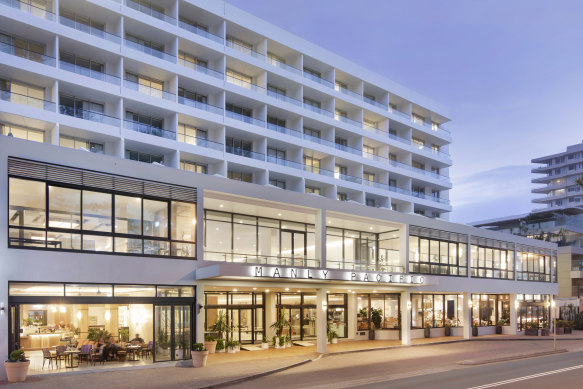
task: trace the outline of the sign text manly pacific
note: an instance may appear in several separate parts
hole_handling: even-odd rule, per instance
[[[333,270],[318,269],[288,268],[270,267],[256,266],[251,268],[254,277],[264,277],[275,278],[298,279],[329,280],[344,281],[367,282],[406,284],[423,284],[425,280],[424,276],[414,275],[361,272],[356,272]]]

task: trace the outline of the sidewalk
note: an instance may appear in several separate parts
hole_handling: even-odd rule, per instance
[[[203,388],[295,366],[317,360],[320,355],[315,352],[315,346],[306,347],[294,346],[290,349],[261,351],[242,351],[236,354],[213,354],[209,356],[206,368],[198,369],[173,365],[166,363],[133,370],[114,369],[91,372],[74,371],[60,374],[30,376],[25,384],[9,384],[0,382],[0,386],[4,385],[8,388],[42,388],[53,387],[61,389],[125,388],[138,388],[142,389],[162,387],[183,388]],[[524,336],[493,335],[476,338],[477,342],[450,337],[423,339],[418,339],[413,342],[415,347],[401,346],[399,341],[348,341],[328,346],[329,353],[325,355],[327,360],[346,356],[350,359],[368,360],[371,354],[365,352],[389,354],[395,359],[422,358],[436,358],[435,364],[447,360],[458,363],[464,359],[490,359],[519,354],[538,353],[552,349],[552,337],[532,337],[529,342],[523,342]],[[583,338],[580,334],[557,336],[557,348],[573,350],[583,348]],[[318,362],[310,365],[310,369],[317,369]],[[346,355],[354,352],[363,352],[356,356]],[[387,349],[391,349],[391,353],[382,353]]]

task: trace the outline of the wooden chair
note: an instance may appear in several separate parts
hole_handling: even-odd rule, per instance
[[[82,362],[83,360],[84,359],[89,362],[89,358],[90,352],[92,348],[91,345],[87,344],[85,344],[81,346],[79,354],[79,362]]]
[[[43,358],[43,369],[46,361],[47,360],[49,360],[49,367],[52,367],[53,365],[53,360],[55,361],[55,365],[56,367],[57,359],[57,358],[55,354],[52,354],[48,348],[42,348]]]
[[[93,347],[90,351],[89,358],[91,362],[95,365],[95,362],[101,362],[103,365],[105,361],[103,352],[104,346],[103,344],[99,349],[98,353]]]
[[[63,346],[61,345],[56,347],[56,351],[55,358],[59,365],[60,368],[61,364],[61,361],[65,361],[66,360],[66,356],[65,352],[66,350],[66,346]]]
[[[149,341],[147,345],[147,347],[142,348],[141,353],[142,353],[142,357],[144,357],[148,358],[152,356],[153,346],[153,341]]]

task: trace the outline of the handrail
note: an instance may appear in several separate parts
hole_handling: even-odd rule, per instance
[[[371,99],[367,97],[363,96],[363,101],[369,104],[385,110],[388,110],[388,105],[386,105]]]
[[[225,80],[230,83],[244,88],[247,89],[253,90],[261,93],[265,93],[265,88],[262,87],[256,84],[241,80],[235,77],[229,75],[225,75]]]
[[[285,101],[295,105],[299,106],[303,105],[301,101],[291,97],[275,92],[271,90],[267,89],[267,95],[274,98],[278,100]]]
[[[0,4],[3,4],[20,10],[41,18],[53,21],[55,20],[55,14],[52,12],[33,5],[16,0],[0,0]]]
[[[76,30],[84,32],[97,37],[102,38],[109,41],[117,44],[121,44],[121,37],[116,35],[96,28],[76,21],[71,19],[64,16],[59,16],[59,20],[60,24],[67,26]]]
[[[176,25],[176,19],[170,16],[153,9],[149,7],[136,2],[132,0],[125,0],[125,5],[128,7],[150,16],[174,25]]]
[[[310,104],[304,102],[303,104],[303,108],[317,113],[322,114],[331,118],[334,118],[334,113],[330,111],[326,110],[322,108],[316,107]]]
[[[56,58],[43,54],[28,50],[28,49],[17,47],[11,44],[0,42],[0,52],[1,52],[23,58],[50,66],[56,66]]]
[[[209,68],[204,66],[199,65],[191,61],[185,59],[179,58],[178,59],[178,64],[189,69],[190,69],[215,77],[215,78],[223,80],[224,78],[224,74],[218,71]]]
[[[126,79],[124,81],[124,87],[154,97],[167,99],[165,100],[175,101],[176,95],[172,93],[163,90],[140,84],[130,80]]]
[[[141,123],[126,119],[124,122],[124,128],[134,131],[151,135],[169,139],[176,139],[176,133],[174,132],[155,127],[148,124]]]
[[[104,114],[99,112],[77,108],[76,109],[72,107],[63,105],[59,105],[59,113],[61,114],[95,122],[107,124],[112,126],[119,127],[120,125],[120,119],[115,117]]]
[[[0,90],[0,100],[14,103],[34,108],[42,109],[46,110],[55,111],[56,104],[53,102],[28,96],[13,92],[8,91]]]
[[[203,147],[220,151],[224,151],[224,144],[206,139],[204,138],[177,133],[177,140],[180,142],[192,145],[197,146]]]
[[[302,137],[302,133],[298,131],[292,129],[267,122],[267,128],[274,131],[301,138]]]
[[[181,96],[178,96],[178,103],[191,107],[220,115],[223,115],[224,111],[223,108],[204,103]]]
[[[252,124],[262,127],[265,127],[265,121],[237,113],[232,111],[226,110],[225,109],[225,113],[226,117]]]
[[[217,261],[237,263],[248,263],[272,265],[287,266],[301,267],[320,268],[320,261],[316,259],[312,259],[297,255],[289,257],[287,256],[268,256],[253,254],[243,254],[228,252],[211,251],[204,249],[204,260],[211,261]]]
[[[270,57],[266,57],[266,62],[276,67],[284,69],[293,72],[297,74],[301,74],[302,70],[282,62],[274,58]]]
[[[306,171],[312,173],[326,176],[330,177],[334,177],[334,171],[328,170],[320,167],[316,167],[309,165],[307,165],[303,164],[302,166],[304,171]]]
[[[252,49],[250,49],[235,42],[229,40],[225,40],[225,45],[236,50],[260,59],[265,57],[266,56]]]
[[[171,54],[148,47],[128,39],[124,37],[124,42],[125,46],[144,53],[170,62],[176,63],[176,57],[172,54]]]
[[[334,83],[331,82],[320,77],[314,75],[305,71],[303,71],[303,75],[304,77],[322,85],[326,86],[330,88],[334,88]]]
[[[226,145],[226,152],[232,154],[254,159],[258,160],[265,161],[265,154],[257,152],[241,149],[243,148]]]
[[[267,162],[283,166],[290,167],[296,169],[302,169],[302,164],[297,162],[288,160],[286,159],[280,158],[273,156],[267,155]]]
[[[112,84],[119,85],[121,78],[114,75],[103,72],[98,71],[71,63],[61,60],[59,62],[59,68],[61,69],[98,80],[107,82]]]
[[[183,21],[179,21],[178,25],[181,28],[191,32],[195,34],[206,38],[214,41],[222,45],[224,45],[224,38],[209,32]]]

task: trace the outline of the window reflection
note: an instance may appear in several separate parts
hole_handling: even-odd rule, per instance
[[[83,229],[87,231],[92,231],[111,232],[112,202],[112,194],[102,193],[84,190],[83,193]]]
[[[141,228],[142,212],[142,199],[137,197],[131,197],[119,195],[115,195],[115,233],[122,233],[140,235],[142,232]]]
[[[9,211],[9,225],[14,226],[44,228],[46,219],[45,202],[45,183],[35,181],[10,178],[9,181],[10,200]]]
[[[49,186],[49,227],[55,228],[74,229],[80,229],[81,190],[51,186]]]

